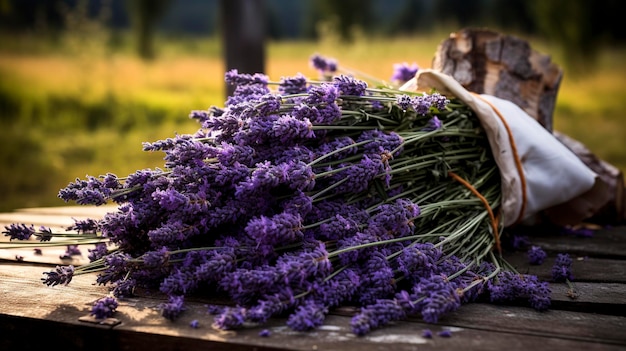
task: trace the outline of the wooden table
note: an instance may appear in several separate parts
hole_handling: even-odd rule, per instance
[[[45,249],[43,255],[34,255],[32,250],[0,250],[0,350],[24,350],[48,348],[98,350],[361,350],[516,350],[626,350],[626,227],[604,228],[589,238],[552,234],[528,233],[533,244],[539,245],[550,254],[542,266],[528,266],[523,252],[510,254],[506,257],[522,272],[536,275],[543,280],[549,280],[551,266],[557,253],[570,253],[574,259],[572,270],[575,276],[574,287],[578,295],[576,299],[569,298],[566,284],[551,284],[552,308],[543,313],[522,306],[475,303],[464,305],[457,311],[441,319],[438,324],[427,324],[417,319],[395,323],[359,338],[351,333],[349,323],[354,310],[345,308],[334,311],[328,317],[324,326],[313,332],[295,332],[285,326],[285,319],[275,318],[268,325],[250,327],[235,331],[221,331],[210,326],[212,316],[208,315],[205,300],[186,301],[188,308],[176,322],[165,320],[159,313],[157,307],[163,300],[155,295],[122,300],[114,317],[100,324],[89,318],[90,304],[107,293],[107,287],[94,285],[95,275],[76,276],[70,285],[49,287],[41,284],[42,273],[63,262],[59,257],[64,249]],[[72,218],[98,218],[114,208],[100,207],[60,207],[53,208],[27,209],[0,215],[0,225],[19,223],[63,227],[73,223]],[[438,331],[451,330],[451,337],[438,336]],[[421,337],[426,328],[433,332],[433,338]],[[198,328],[190,328],[190,322],[195,319],[201,322]],[[258,336],[264,328],[271,332],[269,337]],[[87,262],[84,258],[74,258],[73,265]],[[16,254],[25,257],[21,263],[16,260]]]

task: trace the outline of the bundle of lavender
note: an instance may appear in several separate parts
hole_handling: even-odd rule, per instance
[[[100,319],[114,313],[118,300],[145,291],[159,291],[168,297],[161,307],[162,315],[174,321],[185,309],[186,296],[227,297],[229,304],[212,306],[213,325],[226,330],[251,324],[262,324],[274,316],[287,317],[287,326],[301,332],[323,325],[325,316],[338,306],[355,306],[360,310],[352,319],[353,333],[363,335],[390,322],[417,315],[430,324],[464,304],[481,299],[495,302],[520,300],[541,311],[550,306],[548,285],[534,277],[517,273],[499,255],[499,237],[503,229],[495,214],[501,199],[500,175],[481,125],[472,110],[456,99],[436,93],[408,93],[383,85],[375,88],[349,74],[336,74],[336,63],[315,54],[311,62],[330,78],[313,82],[301,74],[272,81],[264,74],[241,74],[234,70],[227,72],[226,81],[237,86],[223,106],[190,112],[201,126],[194,135],[181,135],[144,145],[145,151],[164,152],[164,168],[142,169],[121,179],[113,174],[76,180],[60,191],[59,198],[85,205],[119,204],[116,211],[106,214],[103,219],[76,221],[66,234],[16,223],[3,232],[12,239],[49,241],[51,245],[97,244],[89,253],[90,263],[82,266],[59,266],[42,277],[45,285],[67,284],[78,274],[97,272],[97,284],[110,286],[110,295],[96,303],[91,313]],[[400,80],[414,68],[399,64],[395,77]]]

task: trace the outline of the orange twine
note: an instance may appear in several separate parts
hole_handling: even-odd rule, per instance
[[[516,223],[521,221],[526,207],[527,201],[526,187],[527,187],[523,169],[522,163],[518,155],[517,148],[513,136],[512,132],[509,126],[501,113],[496,106],[486,99],[480,95],[475,93],[471,92],[472,95],[480,99],[491,107],[498,116],[503,124],[505,128],[508,135],[509,139],[510,146],[513,152],[513,155],[517,171],[520,179],[522,191],[522,202],[518,217],[515,222]]]
[[[494,214],[492,208],[487,200],[477,189],[464,179],[455,173],[449,170],[448,175],[463,185],[468,189],[476,196],[480,199],[484,206],[487,210],[491,221],[492,229],[495,241],[494,245],[499,254],[501,254],[501,249],[500,236],[498,228],[498,220]]]

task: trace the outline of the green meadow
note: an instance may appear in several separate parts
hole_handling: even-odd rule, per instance
[[[103,41],[65,38],[54,40],[23,35],[1,37],[0,56],[0,161],[0,211],[25,207],[66,205],[57,196],[58,191],[77,178],[113,173],[121,177],[140,169],[163,167],[162,154],[142,152],[142,142],[158,140],[196,131],[200,125],[188,118],[189,111],[223,105],[225,98],[221,44],[217,38],[158,38],[158,58],[151,61],[143,61],[133,54],[130,45],[104,45]],[[584,144],[600,158],[622,170],[626,168],[626,48],[607,48],[598,53],[598,61],[573,71],[566,67],[554,114],[554,127]],[[428,69],[438,44],[448,35],[443,32],[438,34],[392,38],[359,38],[347,45],[328,34],[318,41],[268,42],[266,52],[266,74],[274,80],[300,73],[316,79],[316,73],[309,65],[309,58],[314,52],[337,59],[339,64],[386,80],[392,75],[394,63],[409,62]],[[557,64],[563,61],[557,47],[541,41],[527,38],[536,50],[550,55]]]

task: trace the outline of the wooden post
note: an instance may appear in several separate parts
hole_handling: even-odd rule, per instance
[[[220,13],[225,66],[226,71],[233,69],[237,69],[240,73],[247,73],[252,74],[265,72],[265,1],[261,0],[221,0],[220,5]],[[228,97],[233,93],[234,87],[226,85],[226,93]]]

